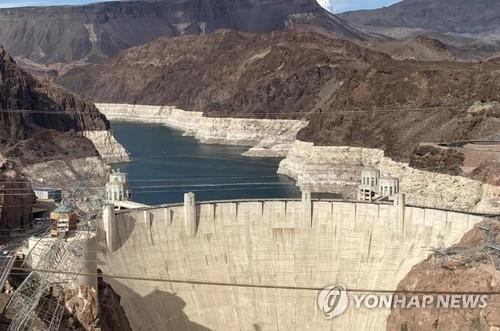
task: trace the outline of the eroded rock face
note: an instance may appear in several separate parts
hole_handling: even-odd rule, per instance
[[[298,132],[307,125],[307,121],[293,120],[276,120],[252,118],[225,118],[207,117],[200,112],[185,111],[174,107],[122,104],[96,104],[100,111],[112,120],[162,124],[177,129],[184,131],[186,135],[192,136],[203,143],[250,146],[253,148],[244,155],[261,156],[285,156],[288,149],[294,141]]]
[[[411,156],[409,165],[414,168],[441,173],[452,175],[460,175],[463,173],[461,168],[464,163],[465,156],[457,150],[430,144],[420,144],[415,150]]]
[[[0,40],[17,56],[23,56],[39,63],[73,62],[77,61],[96,62],[129,47],[140,45],[162,36],[169,37],[188,34],[205,34],[220,28],[227,28],[249,32],[267,32],[282,29],[292,25],[308,24],[323,29],[340,37],[353,38],[365,35],[320,7],[315,0],[212,0],[196,1],[162,0],[164,1],[116,1],[80,6],[15,8],[0,10]]]
[[[498,76],[500,65],[493,62],[477,63],[397,61],[384,54],[369,50],[347,41],[334,39],[310,32],[288,31],[254,35],[238,33],[233,31],[218,31],[210,35],[160,39],[140,47],[127,50],[101,64],[72,70],[58,80],[61,84],[96,102],[167,105],[190,111],[201,111],[211,116],[304,119],[309,120],[309,125],[299,133],[298,139],[323,145],[358,146],[384,149],[388,155],[398,160],[408,161],[414,149],[422,142],[444,142],[483,137],[500,131],[499,110],[495,109],[485,112],[469,112],[468,106],[478,100],[497,100],[500,83]]]
[[[109,124],[103,115],[99,113],[95,107],[57,86],[39,82],[30,75],[18,68],[15,62],[3,48],[0,51],[0,106],[2,110],[26,110],[61,113],[68,113],[64,115],[52,116],[45,113],[40,114],[34,113],[23,114],[2,112],[0,116],[0,127],[2,134],[17,139],[25,138],[30,134],[29,126],[34,126],[62,131],[77,130],[105,130],[109,128]]]
[[[460,243],[449,248],[443,248],[424,261],[414,266],[410,272],[398,285],[398,291],[427,291],[461,293],[468,292],[487,292],[498,293],[500,289],[500,273],[495,263],[499,257],[496,251],[487,247],[488,238],[500,243],[500,228],[497,222],[486,222],[481,225],[492,229],[488,231],[476,227],[464,235]],[[438,309],[434,308],[422,309],[393,309],[387,321],[387,330],[425,331],[424,330],[480,330],[491,331],[500,329],[500,295],[492,294],[488,296],[487,307],[474,309]]]
[[[500,212],[500,187],[487,184],[468,178],[421,170],[410,167],[408,163],[398,162],[386,156],[383,150],[358,147],[334,146],[316,146],[311,143],[296,141],[292,146],[285,159],[280,162],[278,173],[289,176],[297,180],[297,185],[319,192],[340,192],[347,198],[355,199],[360,179],[361,170],[366,167],[374,167],[380,169],[382,175],[392,176],[400,179],[400,191],[406,194],[406,200],[408,204],[446,209],[495,213]]]
[[[83,136],[90,140],[93,143],[99,154],[105,161],[109,163],[126,162],[131,160],[130,156],[127,151],[115,138],[110,131],[102,131],[84,131]]]
[[[85,102],[81,99],[57,86],[37,81],[30,75],[19,69],[13,59],[4,49],[0,49],[0,110],[0,151],[4,156],[17,159],[21,164],[41,162],[53,159],[87,157],[98,155],[91,142],[80,135],[75,134],[75,131],[95,130],[105,130],[109,129],[109,123],[94,105]]]
[[[68,314],[70,314],[76,320],[83,330],[91,331],[100,330],[99,319],[100,313],[100,309],[97,296],[96,289],[95,289],[88,285],[80,285],[75,288],[67,288],[64,290],[65,302],[65,306]]]
[[[500,22],[498,15],[500,12],[500,4],[495,0],[481,0],[477,1],[457,0],[434,1],[432,0],[404,0],[394,5],[374,10],[368,10],[348,12],[340,15],[343,18],[353,23],[377,27],[418,29],[444,33],[465,34],[469,36],[485,36],[498,37],[498,26]]]

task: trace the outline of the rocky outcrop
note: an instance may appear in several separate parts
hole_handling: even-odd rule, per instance
[[[486,307],[453,309],[417,308],[393,309],[387,320],[387,330],[406,330],[411,331],[444,330],[456,331],[461,330],[475,330],[494,331],[500,329],[500,273],[498,269],[498,252],[487,246],[491,242],[500,243],[500,228],[497,222],[488,221],[480,224],[481,228],[477,226],[465,234],[459,243],[450,247],[440,247],[429,257],[424,261],[414,266],[410,272],[399,283],[397,289],[401,291],[416,291],[440,293],[489,293]]]
[[[202,143],[217,144],[225,144],[253,146],[247,154],[255,156],[284,156],[290,145],[294,141],[298,131],[307,125],[307,121],[291,120],[278,120],[243,118],[226,118],[206,117],[200,112],[188,112],[169,106],[154,106],[119,104],[97,104],[98,109],[111,120],[115,120],[162,124],[177,129],[184,131],[186,135],[193,136]]]
[[[456,57],[469,61],[485,60],[498,54],[500,50],[500,37],[499,20],[500,6],[496,0],[482,0],[478,1],[452,0],[435,1],[431,0],[405,0],[396,2],[393,5],[372,10],[362,10],[343,13],[339,16],[354,25],[357,29],[380,35],[384,35],[392,39],[409,39],[401,42],[392,41],[385,45],[375,43],[375,49],[384,49],[391,53],[395,50],[400,55],[415,53],[416,56],[433,57],[446,55],[447,52],[436,52],[428,53],[425,49],[410,41],[415,37],[423,35],[437,39],[448,45],[447,50]]]
[[[88,103],[57,86],[47,83],[39,82],[30,75],[18,68],[15,62],[4,49],[0,49],[0,108],[4,110],[0,114],[0,153],[8,157],[20,159],[21,164],[41,162],[52,159],[65,158],[79,158],[97,155],[95,149],[89,141],[81,136],[75,134],[75,131],[86,131],[109,130],[109,123],[93,104]]]
[[[433,144],[420,144],[415,150],[410,159],[410,167],[419,169],[429,171],[453,175],[462,175],[462,168],[465,158],[464,154],[457,150]]]
[[[438,40],[424,36],[416,36],[418,37],[409,38],[405,40],[375,40],[361,44],[364,46],[387,54],[397,60],[405,60],[407,59],[421,61],[454,61],[458,59],[448,50],[448,46]]]
[[[93,143],[99,154],[106,162],[111,163],[127,162],[131,160],[130,156],[126,149],[119,143],[110,131],[84,131],[83,136],[90,140]]]
[[[68,322],[71,320],[75,322],[66,323],[67,324],[72,324],[73,328],[77,324],[81,330],[92,331],[101,331],[99,319],[100,315],[100,309],[96,291],[93,287],[83,284],[85,285],[79,285],[73,288],[65,288],[64,292],[66,313],[70,315],[71,319],[68,318]]]
[[[59,83],[91,100],[98,102],[167,105],[190,111],[197,111],[211,117],[240,117],[266,119],[289,119],[308,120],[310,124],[299,132],[298,139],[322,145],[355,146],[384,149],[389,157],[407,162],[415,148],[422,142],[436,143],[479,138],[496,133],[500,130],[500,110],[496,108],[482,112],[470,112],[467,108],[477,100],[489,101],[498,100],[500,63],[488,62],[478,63],[397,61],[384,54],[366,49],[348,41],[335,39],[311,32],[287,31],[253,35],[224,30],[204,36],[190,36],[168,39],[160,39],[140,47],[130,49],[98,65],[74,69],[58,79]]]
[[[72,200],[76,207],[84,211],[94,211],[99,209],[104,198],[104,188],[107,178],[108,168],[101,158],[97,157],[88,157],[88,158],[57,160],[25,165],[22,170],[23,174],[35,185],[44,186],[58,187],[63,189],[63,199]]]
[[[366,10],[354,11],[340,14],[341,17],[355,24],[375,27],[379,27],[420,30],[461,35],[483,37],[488,37],[491,39],[498,39],[499,33],[498,27],[500,23],[499,12],[500,14],[500,4],[495,0],[468,1],[464,0],[447,0],[443,1],[425,0],[404,0],[393,5],[373,10]]]
[[[278,173],[289,176],[297,180],[297,185],[319,192],[341,192],[346,197],[354,198],[357,187],[360,182],[360,172],[365,167],[376,167],[384,174],[400,178],[400,191],[406,193],[408,204],[456,210],[496,213],[500,212],[500,187],[487,184],[474,180],[458,176],[453,176],[420,170],[412,168],[406,163],[395,161],[385,155],[383,150],[358,147],[316,146],[312,143],[298,141],[293,144],[287,156],[280,164]]]
[[[220,28],[228,28],[246,32],[269,32],[296,25],[310,25],[341,37],[350,38],[359,38],[365,36],[348,24],[325,10],[314,0],[206,0],[202,1],[192,0],[183,1],[171,0],[157,1],[117,1],[78,6],[11,8],[0,10],[0,41],[17,56],[22,56],[40,63],[48,63],[84,61],[94,63],[121,50],[143,44],[162,36],[170,37],[188,34],[205,34]]]
[[[109,129],[109,124],[93,105],[85,102],[81,99],[57,86],[40,82],[17,67],[16,63],[4,49],[0,47],[0,109],[7,109],[13,112],[1,112],[0,117],[0,133],[2,138],[25,139],[38,128],[52,129],[60,131],[104,130]],[[22,114],[14,110],[30,111]]]

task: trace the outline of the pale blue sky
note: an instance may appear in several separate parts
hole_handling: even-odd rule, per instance
[[[316,0],[326,8],[336,13],[360,9],[371,9],[389,5],[399,1],[397,0]],[[0,0],[0,7],[16,7],[27,6],[50,5],[82,4],[84,3],[99,2],[96,0]]]

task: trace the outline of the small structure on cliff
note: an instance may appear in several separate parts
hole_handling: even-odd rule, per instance
[[[77,215],[68,205],[62,204],[52,212],[50,214],[51,229],[50,233],[52,237],[65,238],[70,231],[75,231],[77,228]]]
[[[394,200],[394,196],[400,192],[399,185],[399,179],[394,177],[387,176],[381,177],[380,174],[380,170],[373,168],[364,168],[361,173],[361,183],[358,189],[358,200],[363,201],[385,200],[386,199],[392,201]]]
[[[113,170],[109,177],[109,181],[106,185],[106,199],[111,202],[120,201],[130,201],[131,197],[130,190],[128,182],[128,173],[122,173],[119,169],[116,171]]]
[[[34,192],[37,199],[38,200],[44,201],[48,201],[61,202],[62,200],[62,191],[60,188],[38,187],[33,187],[33,192]]]

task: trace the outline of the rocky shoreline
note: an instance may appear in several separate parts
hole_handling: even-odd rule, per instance
[[[443,174],[421,170],[410,167],[408,163],[397,162],[386,156],[382,150],[369,148],[338,146],[316,146],[312,143],[296,141],[279,167],[278,173],[294,178],[300,187],[306,187],[314,191],[341,192],[345,197],[353,198],[359,181],[361,170],[366,167],[374,167],[379,169],[383,175],[393,176],[399,178],[401,191],[405,193],[407,203],[414,205],[445,209],[485,213],[500,213],[500,186],[489,185],[466,177]]]
[[[460,176],[455,176],[411,168],[408,163],[394,161],[385,155],[384,151],[380,149],[342,146],[317,146],[312,143],[304,142],[296,139],[297,132],[307,125],[307,121],[279,120],[266,120],[204,117],[201,112],[188,112],[172,107],[117,104],[97,104],[98,109],[111,120],[115,120],[162,124],[172,128],[179,129],[203,143],[213,143],[252,146],[244,155],[267,157],[284,157],[279,166],[278,173],[288,176],[296,180],[299,187],[309,189],[314,192],[329,192],[342,193],[345,198],[354,199],[361,171],[365,167],[377,167],[383,174],[399,178],[402,192],[407,193],[407,202],[414,205],[464,211],[471,211],[485,213],[500,213],[500,187]]]
[[[205,117],[202,112],[194,112],[186,111],[170,106],[156,106],[121,104],[96,104],[99,110],[110,120],[160,124],[183,131],[185,135],[192,136],[202,143],[211,144],[222,144],[246,146],[253,147],[245,154],[251,156],[283,157],[295,139],[298,132],[307,125],[307,121],[291,120],[279,120],[244,118],[227,118]]]
[[[106,131],[82,131],[83,136],[90,140],[94,145],[100,156],[108,163],[112,163],[129,162],[131,159],[129,154],[125,148],[119,143],[113,135],[111,131]]]

